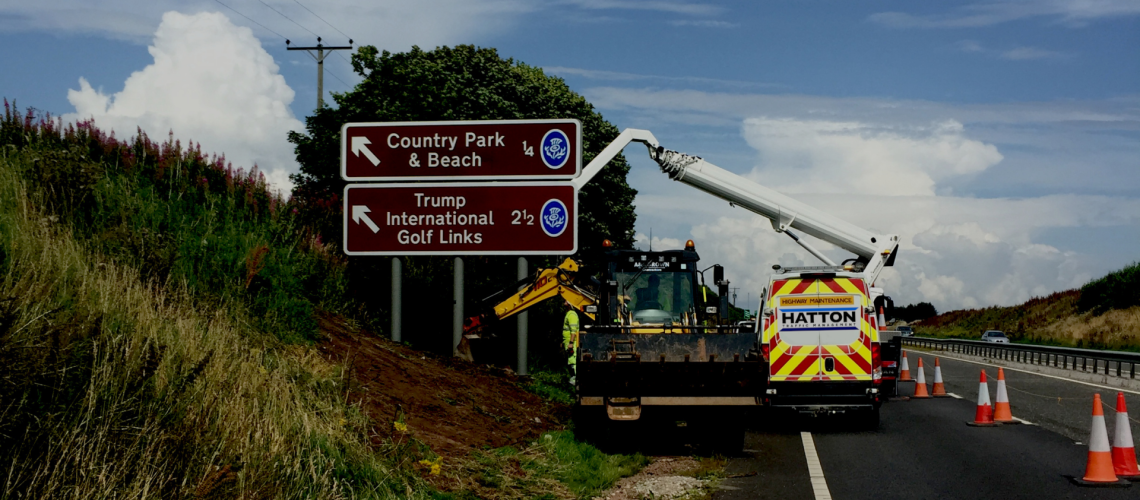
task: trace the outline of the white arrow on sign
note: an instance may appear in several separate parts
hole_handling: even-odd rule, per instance
[[[373,233],[377,233],[379,231],[379,227],[371,220],[367,214],[371,211],[369,208],[363,205],[352,205],[352,219],[358,224],[363,220],[364,224],[366,224]]]
[[[370,140],[368,138],[360,136],[353,136],[351,139],[351,149],[353,154],[358,157],[359,157],[362,152],[374,166],[378,166],[381,161],[366,147],[370,144]]]

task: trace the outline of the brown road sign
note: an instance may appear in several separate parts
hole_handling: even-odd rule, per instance
[[[577,190],[569,183],[539,182],[471,182],[467,183],[353,184],[345,188],[343,246],[347,255],[568,255],[577,252]]]
[[[341,172],[344,179],[350,181],[478,180],[572,179],[581,171],[581,123],[574,119],[530,120],[348,123],[341,129]]]

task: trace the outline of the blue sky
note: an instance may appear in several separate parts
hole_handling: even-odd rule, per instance
[[[874,230],[900,233],[904,243],[898,266],[881,277],[882,284],[902,303],[929,301],[941,309],[1006,304],[1074,286],[1140,258],[1140,1],[774,2],[435,0],[418,2],[282,0],[161,1],[121,0],[110,4],[59,0],[0,7],[0,42],[6,45],[0,95],[69,118],[88,117],[129,135],[137,124],[157,136],[171,129],[243,164],[257,163],[277,181],[296,168],[283,133],[297,128],[315,104],[315,63],[304,53],[284,51],[283,35],[298,43],[313,43],[316,33],[335,45],[347,38],[393,51],[465,43],[498,48],[501,54],[547,70],[587,97],[615,126],[651,129],[666,147],[688,152]],[[663,178],[639,147],[625,151],[635,166],[629,181],[638,189],[638,231],[665,246],[696,238],[704,259],[726,264],[734,284],[759,292],[772,263],[811,264],[810,258],[759,218]],[[341,53],[326,60],[325,91],[344,91],[357,81]],[[830,247],[827,252],[842,259],[847,253]]]

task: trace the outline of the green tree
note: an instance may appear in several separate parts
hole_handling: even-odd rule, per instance
[[[373,46],[363,46],[351,57],[354,70],[364,78],[352,91],[332,94],[337,107],[321,109],[306,119],[306,133],[289,134],[302,172],[291,177],[296,185],[293,199],[299,203],[304,217],[316,223],[327,241],[339,241],[343,227],[339,198],[346,183],[340,177],[339,163],[340,129],[344,123],[359,122],[576,118],[583,126],[582,160],[589,162],[619,134],[619,130],[600,115],[583,97],[569,89],[562,79],[547,75],[539,68],[501,57],[495,49],[470,46],[440,47],[426,52],[417,47],[405,53],[380,52]],[[617,247],[632,248],[635,217],[633,202],[636,191],[627,185],[628,164],[620,154],[581,190],[579,196],[579,258],[586,263],[600,261],[602,239],[610,239]],[[466,258],[468,297],[479,297],[514,281],[514,258]],[[409,260],[409,288],[434,297],[450,293],[451,258],[417,258]],[[373,301],[372,311],[384,306],[387,287],[376,285],[387,277],[388,259],[350,258],[351,276],[360,284],[353,296]],[[434,310],[418,301],[405,299],[405,304],[423,309],[423,315],[406,309],[404,318],[431,319],[441,324],[429,329],[446,328],[450,323],[449,308],[436,306]],[[531,259],[532,265],[557,265],[556,259]],[[446,346],[424,346],[444,351]]]
[[[894,317],[901,320],[909,322],[921,320],[937,316],[938,312],[932,304],[927,302],[919,302],[921,303],[907,305],[902,307],[896,307],[894,310]]]

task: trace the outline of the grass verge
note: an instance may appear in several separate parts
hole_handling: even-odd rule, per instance
[[[214,298],[206,308],[185,285],[145,279],[135,267],[120,264],[91,251],[47,211],[42,198],[30,191],[12,164],[0,158],[0,366],[0,465],[6,480],[0,484],[0,498],[177,498],[200,497],[282,498],[426,498],[430,489],[415,469],[400,464],[417,459],[423,450],[389,443],[373,448],[368,445],[373,423],[344,401],[343,369],[322,359],[312,348],[284,345],[278,336],[256,328],[248,302]]]

